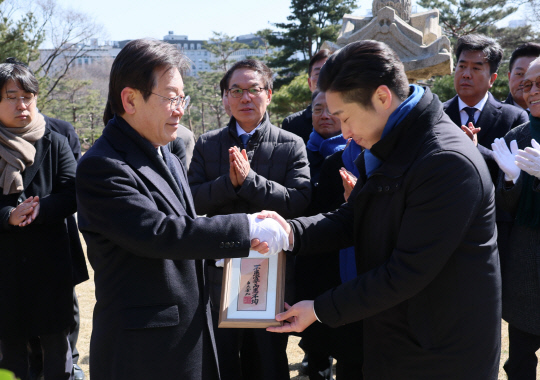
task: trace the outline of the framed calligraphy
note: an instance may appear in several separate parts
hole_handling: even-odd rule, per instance
[[[275,320],[275,315],[284,311],[285,267],[285,255],[283,251],[274,256],[266,257],[251,250],[249,257],[225,259],[224,271],[218,328],[265,328],[271,326],[279,326],[283,323]]]

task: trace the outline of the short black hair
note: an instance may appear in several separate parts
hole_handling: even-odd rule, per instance
[[[105,126],[115,114],[123,114],[125,111],[122,104],[121,93],[124,88],[129,87],[140,90],[143,94],[143,99],[146,101],[151,94],[150,93],[156,84],[155,71],[162,68],[169,70],[177,67],[182,76],[189,68],[188,60],[175,45],[154,39],[137,39],[127,43],[114,60],[110,73],[108,97],[103,119]]]
[[[492,38],[478,34],[469,34],[459,38],[457,42],[455,51],[456,63],[459,63],[460,56],[463,51],[481,51],[484,53],[485,57],[489,64],[490,68],[490,74],[496,73],[503,58],[503,50],[497,41]]]
[[[311,98],[311,102],[312,104],[315,99],[322,91],[318,90],[320,89],[315,89],[315,91],[313,91]]]
[[[351,103],[357,103],[366,108],[374,108],[371,99],[378,86],[385,85],[403,102],[409,95],[409,84],[403,64],[397,55],[389,46],[382,42],[371,40],[364,40],[351,43],[331,55],[322,68],[319,76],[318,85],[320,90],[326,92],[339,92],[344,102]]]
[[[250,59],[247,59],[238,61],[227,71],[222,79],[223,83],[225,87],[224,91],[228,91],[230,87],[230,79],[235,71],[241,69],[249,69],[258,72],[263,77],[265,89],[269,89],[272,90],[273,86],[273,74],[266,64],[258,60]],[[220,86],[221,88],[221,81]]]
[[[8,81],[12,80],[17,83],[24,91],[32,94],[37,95],[39,91],[39,84],[32,71],[28,67],[28,66],[14,58],[11,57],[6,59],[5,63],[0,64],[0,90],[3,90]],[[4,95],[0,94],[0,102]]]
[[[324,59],[327,59],[331,54],[330,50],[326,49],[322,49],[319,51],[310,59],[308,71],[308,76],[311,76],[311,72],[314,65],[318,62]]]
[[[509,71],[512,71],[514,63],[518,59],[522,57],[533,57],[535,58],[540,56],[540,44],[533,42],[528,42],[521,45],[515,49],[510,58],[509,63]]]
[[[220,84],[220,88],[221,96],[223,99],[224,94],[227,90],[226,76],[224,76],[220,81],[219,86]]]

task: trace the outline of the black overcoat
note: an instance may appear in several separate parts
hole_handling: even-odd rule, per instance
[[[401,379],[496,380],[499,368],[501,320],[501,290],[499,261],[496,243],[494,197],[494,189],[485,163],[475,146],[449,119],[437,97],[427,89],[419,103],[398,126],[372,147],[372,153],[384,162],[366,179],[362,153],[357,161],[361,175],[347,203],[335,212],[292,221],[295,234],[295,251],[308,254],[355,244],[358,277],[315,298],[315,312],[322,322],[331,326],[338,326],[360,320],[364,320],[364,375],[366,379]]]
[[[73,291],[72,268],[69,239],[65,219],[76,211],[75,188],[75,174],[76,162],[65,137],[46,129],[43,137],[35,143],[36,153],[34,164],[30,166],[22,173],[24,189],[21,194],[0,195],[0,336],[30,337],[59,332],[71,325],[73,318]],[[24,227],[15,227],[8,224],[9,212],[29,196],[40,196],[40,212],[35,221]]]
[[[77,169],[77,194],[79,227],[87,243],[88,258],[95,272],[96,300],[90,349],[90,370],[92,378],[121,380],[174,379],[197,380],[218,378],[208,297],[203,268],[203,258],[243,257],[248,255],[250,244],[248,218],[242,214],[197,219],[183,164],[172,154],[181,184],[180,188],[155,149],[122,119],[116,116],[108,124],[100,138],[81,160]]]

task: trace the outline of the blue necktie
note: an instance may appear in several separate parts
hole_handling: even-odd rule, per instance
[[[239,136],[242,142],[244,150],[245,149],[247,149],[247,145],[249,140],[251,136],[248,134],[243,134]]]
[[[466,123],[467,128],[469,124],[469,123],[473,123],[474,126],[475,124],[475,117],[474,119],[475,112],[478,110],[474,107],[465,107],[463,110],[467,113],[469,117]]]

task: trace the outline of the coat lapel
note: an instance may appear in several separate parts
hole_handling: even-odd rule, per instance
[[[41,139],[36,142],[35,146],[36,152],[33,164],[25,169],[22,174],[23,184],[23,192],[27,187],[31,183],[42,164],[45,157],[50,148],[51,143],[50,136],[50,131],[46,130],[45,134]]]
[[[450,102],[448,106],[445,110],[446,113],[456,125],[460,127],[462,125],[461,120],[460,113],[459,109],[458,96],[455,96]]]

